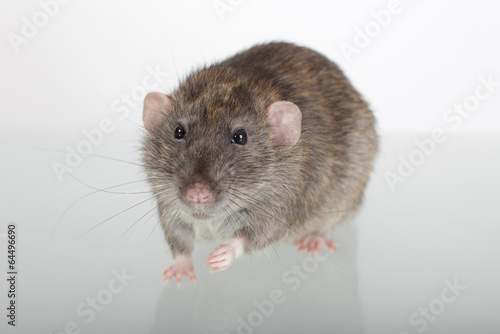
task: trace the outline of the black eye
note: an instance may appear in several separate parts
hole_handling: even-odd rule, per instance
[[[174,137],[177,139],[184,139],[186,135],[186,132],[184,128],[181,124],[178,124],[175,129],[174,132]]]
[[[231,142],[237,144],[241,145],[245,145],[247,142],[247,134],[245,130],[243,129],[239,129],[233,134]]]

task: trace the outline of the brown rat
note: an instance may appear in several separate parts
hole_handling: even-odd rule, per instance
[[[143,121],[148,132],[144,140],[143,157],[150,185],[157,199],[161,223],[175,260],[164,273],[166,282],[175,276],[179,284],[183,276],[195,279],[191,256],[196,237],[221,239],[225,241],[205,261],[214,272],[226,269],[241,254],[264,248],[277,242],[293,238],[300,248],[317,253],[324,246],[335,250],[335,243],[326,237],[325,233],[348,218],[360,205],[377,150],[377,139],[374,116],[365,102],[336,65],[321,54],[307,48],[285,43],[271,43],[253,47],[217,64],[196,71],[187,77],[172,94],[150,93],[145,97]]]

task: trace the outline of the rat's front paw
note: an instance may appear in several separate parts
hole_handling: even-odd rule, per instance
[[[243,253],[243,240],[238,238],[233,238],[228,243],[220,245],[210,254],[205,262],[207,266],[212,268],[211,272],[213,273],[227,269],[234,261],[238,257]]]
[[[229,244],[224,244],[218,246],[208,257],[206,261],[205,260],[206,265],[212,268],[211,273],[221,271],[226,269],[232,264],[236,257],[236,252],[234,248]]]
[[[196,281],[196,277],[194,274],[194,268],[190,257],[186,256],[177,256],[175,260],[174,264],[166,269],[164,272],[164,277],[165,283],[171,280],[172,277],[176,277],[176,281],[179,286],[183,276],[188,276],[192,281]]]

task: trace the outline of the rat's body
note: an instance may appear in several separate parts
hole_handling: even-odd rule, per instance
[[[377,149],[377,138],[374,126],[375,120],[367,105],[334,63],[312,50],[285,43],[272,43],[254,47],[222,62],[191,74],[170,97],[159,93],[150,93],[145,101],[144,121],[149,133],[144,142],[144,159],[147,173],[158,202],[160,217],[176,262],[164,272],[166,281],[175,275],[179,282],[184,274],[194,279],[193,268],[190,259],[196,237],[218,238],[227,241],[211,254],[206,263],[216,271],[226,269],[239,254],[262,248],[293,237],[300,246],[316,252],[323,246],[334,248],[334,243],[323,234],[344,221],[359,207]]]

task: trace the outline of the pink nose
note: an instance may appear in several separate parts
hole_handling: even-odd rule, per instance
[[[188,188],[186,193],[186,197],[190,202],[197,203],[205,203],[209,202],[212,198],[212,193],[207,185],[205,185],[200,183],[196,183],[189,188]]]

